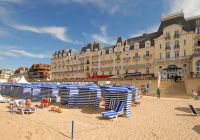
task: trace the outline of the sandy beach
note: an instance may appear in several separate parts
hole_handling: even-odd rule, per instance
[[[195,107],[200,108],[200,101],[189,99],[164,98],[158,99],[153,97],[144,97],[140,100],[142,104],[136,107],[132,107],[132,116],[129,118],[124,117],[120,117],[116,120],[102,119],[100,113],[96,112],[93,106],[70,108],[66,107],[62,108],[62,113],[51,112],[47,109],[37,109],[37,112],[28,115],[14,114],[10,113],[7,103],[0,103],[0,127],[1,125],[0,138],[2,140],[43,140],[41,139],[50,140],[63,140],[70,139],[70,135],[71,121],[74,120],[75,122],[75,128],[74,139],[77,140],[124,140],[135,140],[133,139],[141,140],[145,139],[156,140],[162,139],[163,140],[173,139],[172,140],[178,139],[183,140],[196,140],[200,138],[200,116],[193,116],[187,104],[191,104]]]

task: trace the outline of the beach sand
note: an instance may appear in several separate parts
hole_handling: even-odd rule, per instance
[[[62,113],[51,112],[47,109],[38,109],[35,113],[27,115],[13,114],[9,112],[8,103],[0,103],[0,124],[1,128],[0,133],[0,140],[65,140],[70,139],[71,122],[73,119],[75,123],[74,128],[74,139],[77,140],[142,140],[146,139],[151,140],[196,140],[200,139],[200,116],[193,116],[187,104],[191,104],[195,107],[200,108],[200,101],[189,99],[164,98],[158,99],[154,97],[144,97],[140,100],[142,104],[136,107],[132,107],[132,115],[130,118],[122,117],[118,117],[118,119],[113,121],[108,119],[102,119],[100,113],[96,112],[93,106],[70,108],[66,107],[62,109]]]

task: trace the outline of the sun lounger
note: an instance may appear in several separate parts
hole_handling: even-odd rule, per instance
[[[110,99],[109,109],[112,110],[115,108],[115,104],[116,100],[114,99]]]
[[[23,103],[21,104],[25,106],[25,100],[23,99],[17,99],[19,100],[14,100],[15,105],[11,110],[13,113],[17,112],[23,114],[27,113],[25,114],[34,113],[36,110],[36,108],[25,108],[27,107],[23,108],[20,108],[19,106],[19,102]]]
[[[2,96],[1,95],[0,93],[0,103],[6,103],[10,101],[11,100]]]
[[[189,106],[191,110],[194,115],[200,115],[200,112],[197,111],[193,106],[194,105],[189,105]]]
[[[119,114],[120,115],[122,113],[123,113],[124,102],[123,101],[119,101],[117,107],[115,111],[112,110],[107,112],[103,112],[101,113],[103,117],[113,118],[117,118]]]

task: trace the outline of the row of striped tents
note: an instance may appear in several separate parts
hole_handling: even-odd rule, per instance
[[[131,107],[132,95],[132,91],[125,87],[109,87],[105,89],[105,109],[108,110],[110,105],[110,101],[114,100],[117,101],[123,101],[125,102],[124,109],[125,116],[130,117],[131,115]]]

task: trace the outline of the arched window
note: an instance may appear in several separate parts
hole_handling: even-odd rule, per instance
[[[198,62],[197,60],[196,67],[196,73],[200,74],[200,59]]]

